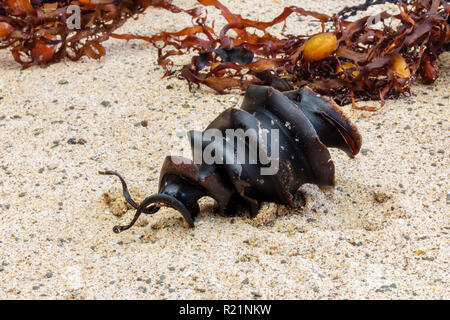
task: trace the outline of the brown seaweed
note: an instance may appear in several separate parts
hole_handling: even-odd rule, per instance
[[[65,58],[77,61],[84,55],[97,60],[105,54],[105,49],[101,42],[108,40],[112,33],[130,18],[135,17],[145,11],[149,6],[166,9],[176,13],[185,12],[194,17],[200,14],[200,10],[196,9],[188,10],[183,10],[172,4],[170,0],[80,0],[76,1],[28,0],[0,0],[0,49],[10,48],[14,59],[25,68],[35,65],[46,65],[60,61]],[[71,8],[80,9],[80,26],[73,27],[68,23],[75,13]]]
[[[317,92],[332,97],[340,105],[359,100],[380,100],[383,106],[385,98],[392,98],[409,92],[411,83],[419,76],[427,83],[435,81],[438,75],[437,61],[439,54],[448,49],[450,30],[448,22],[450,7],[444,0],[416,0],[409,6],[399,1],[398,6],[399,13],[394,15],[382,12],[376,16],[366,16],[351,22],[342,18],[350,16],[361,10],[367,9],[368,5],[395,1],[368,1],[364,4],[350,8],[345,8],[338,14],[330,16],[293,6],[285,8],[283,12],[271,21],[265,22],[250,20],[233,13],[218,0],[198,0],[203,6],[213,6],[221,11],[228,23],[218,32],[203,18],[194,20],[195,25],[174,33],[163,33],[157,36],[147,37],[128,35],[112,35],[124,39],[143,39],[159,46],[159,62],[164,66],[172,66],[171,56],[196,52],[190,64],[183,66],[180,73],[190,84],[205,85],[221,93],[234,88],[244,90],[251,84],[271,85],[280,90],[287,90],[307,85]],[[294,13],[304,16],[311,16],[322,21],[322,32],[316,35],[287,35],[278,37],[270,33],[267,29],[275,24],[286,23],[286,18]],[[305,52],[313,38],[332,34],[336,40],[336,47],[322,58],[320,52]],[[370,21],[379,21],[383,25],[381,29],[372,27]],[[390,19],[399,25],[394,28],[385,22]],[[332,22],[332,27],[325,29],[325,22]],[[404,72],[396,71],[402,64]],[[256,28],[260,33],[252,32]],[[318,58],[312,59],[315,54]],[[168,73],[174,72],[171,68]]]
[[[433,83],[439,75],[437,60],[440,54],[450,48],[450,29],[449,24],[450,6],[445,0],[412,0],[409,4],[394,0],[367,0],[363,4],[344,8],[338,13],[331,16],[293,6],[287,7],[271,21],[264,22],[248,19],[233,13],[218,0],[197,0],[202,7],[216,7],[228,22],[221,30],[215,30],[213,21],[208,20],[201,7],[185,10],[173,5],[170,0],[80,0],[76,1],[16,0],[0,0],[0,48],[11,48],[14,59],[25,67],[38,64],[45,65],[67,58],[77,60],[84,56],[97,59],[106,53],[101,43],[111,37],[127,40],[138,39],[148,41],[158,48],[158,63],[166,69],[166,75],[179,71],[190,84],[205,85],[221,93],[234,89],[245,90],[250,84],[269,85],[283,91],[308,86],[317,92],[332,97],[339,105],[362,100],[380,100],[383,106],[385,98],[393,98],[410,93],[410,84],[419,77],[426,83]],[[192,18],[192,25],[176,32],[164,32],[150,36],[113,33],[129,19],[137,17],[149,7],[163,8],[174,13],[188,13]],[[268,28],[281,23],[286,24],[286,19],[293,14],[312,17],[321,21],[322,31],[314,35],[275,35],[269,32]],[[398,13],[393,15],[383,11],[375,16],[366,16],[353,21],[347,19],[373,5],[387,2],[398,3]],[[81,29],[74,30],[67,27],[68,9],[72,5],[80,6],[82,13]],[[191,63],[177,69],[171,57],[194,53]],[[330,41],[327,51],[319,46],[312,45],[317,37],[323,37]],[[372,21],[380,21],[382,28],[372,26]],[[361,107],[367,111],[375,108]]]

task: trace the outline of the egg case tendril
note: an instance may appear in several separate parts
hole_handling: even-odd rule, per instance
[[[194,227],[194,221],[199,212],[198,200],[207,195],[215,200],[215,208],[218,213],[228,216],[236,213],[239,206],[245,206],[250,212],[251,216],[255,216],[262,201],[269,201],[290,206],[294,206],[294,200],[300,186],[306,183],[312,183],[322,187],[334,187],[335,168],[327,147],[339,148],[352,158],[360,151],[362,140],[358,130],[332,101],[316,94],[308,88],[283,93],[271,87],[263,86],[249,86],[240,109],[230,108],[221,113],[203,132],[191,131],[188,134],[193,151],[200,146],[201,153],[213,144],[222,146],[228,144],[225,137],[211,139],[205,135],[207,130],[215,129],[224,134],[227,129],[242,130],[254,130],[256,141],[245,140],[245,159],[249,159],[254,150],[251,146],[258,146],[258,152],[262,152],[273,162],[271,139],[262,140],[262,131],[270,132],[274,129],[278,130],[279,156],[279,170],[274,175],[262,175],[261,170],[269,162],[262,162],[260,157],[256,163],[239,163],[236,157],[236,149],[216,148],[224,151],[218,155],[221,161],[212,164],[202,161],[198,164],[188,159],[175,156],[166,157],[160,173],[158,193],[147,198],[139,205],[131,198],[125,180],[115,171],[101,171],[100,174],[117,176],[121,181],[125,199],[137,210],[133,219],[129,225],[113,227],[116,233],[129,229],[137,220],[142,213],[153,214],[163,206],[171,207],[180,212],[190,226]]]

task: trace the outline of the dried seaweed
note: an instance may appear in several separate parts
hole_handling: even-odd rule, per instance
[[[106,53],[101,43],[111,37],[127,40],[136,39],[148,41],[158,48],[158,63],[166,69],[166,75],[176,72],[173,57],[194,54],[190,63],[180,68],[180,74],[192,84],[202,84],[222,93],[234,88],[244,90],[251,84],[270,85],[282,91],[308,86],[319,93],[332,97],[340,105],[361,100],[381,100],[382,106],[385,99],[409,93],[411,83],[419,77],[426,83],[433,83],[439,75],[437,60],[441,52],[449,50],[450,29],[449,24],[450,6],[445,0],[411,0],[409,5],[398,0],[398,14],[392,15],[382,11],[376,16],[368,16],[352,21],[345,20],[372,5],[389,2],[396,4],[396,0],[367,0],[362,4],[344,8],[338,13],[332,16],[292,6],[287,7],[271,21],[265,22],[246,19],[232,12],[218,0],[196,0],[204,7],[216,7],[228,23],[221,29],[216,31],[214,21],[209,21],[200,8],[184,10],[173,5],[171,0],[81,0],[76,1],[14,0],[0,0],[0,49],[10,47],[15,60],[25,67],[38,64],[46,65],[66,58],[77,60],[84,56],[97,59]],[[164,32],[151,36],[112,33],[131,17],[136,17],[149,7],[158,7],[177,13],[183,12],[192,16],[192,25],[176,32]],[[312,17],[321,21],[322,31],[316,35],[274,35],[267,29],[281,23],[285,32],[286,20],[292,14]],[[81,28],[74,30],[67,27],[68,7],[77,4],[82,10]],[[322,48],[325,38],[329,43],[328,47]],[[315,36],[322,37],[313,46]],[[373,20],[379,22],[376,26],[372,25]]]
[[[167,73],[173,73],[171,57],[196,52],[190,63],[181,68],[181,74],[190,84],[205,85],[221,93],[234,88],[244,90],[251,84],[259,84],[270,85],[280,90],[289,90],[307,85],[317,92],[334,98],[340,105],[359,100],[380,100],[383,106],[385,98],[390,98],[409,93],[411,83],[420,75],[424,82],[431,83],[435,81],[438,75],[437,59],[440,53],[448,49],[450,30],[448,22],[450,7],[444,0],[416,0],[409,6],[401,2],[398,3],[399,14],[393,15],[383,12],[375,17],[367,16],[350,22],[337,15],[330,16],[293,6],[288,7],[272,21],[266,22],[250,20],[233,13],[218,0],[198,0],[203,6],[213,6],[221,12],[227,23],[219,32],[215,32],[212,22],[208,24],[205,16],[194,20],[194,25],[174,33],[165,32],[151,37],[128,35],[113,35],[114,37],[128,40],[141,39],[152,43],[159,48],[159,63],[168,69]],[[312,16],[322,22],[322,34],[336,36],[336,45],[326,57],[318,59],[309,58],[317,52],[306,55],[307,43],[313,36],[293,35],[275,36],[268,31],[269,27],[286,22],[287,17],[294,13],[304,16]],[[353,15],[360,10],[365,10],[369,5],[393,1],[386,0],[382,1],[374,0],[358,6],[343,9],[339,14],[346,17]],[[370,20],[377,19],[382,24],[382,28],[374,28]],[[398,25],[394,28],[385,22],[393,19]],[[332,27],[325,31],[325,22],[332,22]],[[374,108],[361,107],[368,111]]]
[[[25,68],[38,64],[45,65],[56,62],[66,58],[76,61],[83,56],[98,59],[105,54],[105,49],[101,43],[109,38],[112,32],[124,24],[129,18],[134,17],[143,12],[150,6],[166,9],[175,13],[186,12],[194,17],[201,13],[198,9],[186,11],[174,6],[170,0],[80,0],[76,1],[34,0],[0,0],[0,49],[10,48],[15,60]],[[71,18],[76,12],[70,8],[80,9],[80,22],[79,26],[74,27],[69,24]]]

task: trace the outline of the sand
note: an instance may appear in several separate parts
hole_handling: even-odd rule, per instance
[[[124,205],[118,179],[97,175],[99,169],[119,170],[128,181],[133,197],[140,200],[156,191],[161,163],[166,155],[187,152],[187,140],[177,137],[182,130],[202,129],[222,111],[241,104],[242,94],[218,95],[206,88],[189,92],[187,83],[175,77],[162,78],[163,71],[156,63],[156,51],[144,42],[110,40],[105,45],[109,53],[99,61],[64,62],[45,68],[20,69],[5,49],[0,54],[0,299],[132,299],[360,299],[449,299],[449,233],[449,82],[450,54],[441,55],[440,77],[433,86],[414,84],[411,97],[388,101],[384,108],[374,113],[355,110],[348,106],[342,108],[356,124],[363,136],[363,151],[353,160],[333,149],[337,186],[334,190],[322,191],[313,185],[303,187],[309,196],[306,208],[291,209],[266,203],[255,220],[242,216],[226,218],[213,214],[211,200],[202,201],[202,211],[193,229],[188,228],[178,213],[165,208],[154,216],[143,217],[137,227],[118,235],[112,232],[113,225],[128,223],[134,212]],[[235,11],[254,18],[270,19],[290,3],[331,14],[343,6],[343,1],[232,1],[223,1]],[[164,29],[175,30],[190,23],[187,16],[149,9],[138,21],[130,21],[120,31],[152,34]],[[289,21],[290,31],[306,33],[320,30],[319,23],[293,17]],[[86,140],[85,144],[68,144],[70,138]],[[186,8],[192,6],[193,1],[175,1]],[[148,128],[140,125],[141,120],[148,120]],[[211,17],[218,13],[210,9]],[[381,5],[369,12],[377,12]]]

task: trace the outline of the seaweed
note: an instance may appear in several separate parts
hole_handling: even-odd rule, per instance
[[[419,75],[425,83],[435,82],[439,72],[437,62],[438,56],[449,48],[450,30],[448,21],[450,7],[444,0],[417,0],[408,5],[399,1],[398,6],[399,13],[394,15],[384,12],[374,16],[365,16],[354,21],[343,20],[374,4],[397,1],[367,1],[361,5],[345,8],[338,14],[331,16],[293,6],[287,7],[271,21],[265,22],[246,19],[232,12],[218,0],[198,0],[203,6],[214,6],[228,22],[218,33],[213,30],[213,23],[207,24],[205,18],[193,20],[196,25],[174,33],[164,33],[151,37],[142,37],[130,35],[112,35],[124,39],[143,39],[154,44],[163,41],[159,48],[159,63],[166,67],[173,64],[169,57],[195,52],[191,62],[181,68],[181,74],[190,84],[205,85],[221,93],[234,88],[244,90],[251,84],[272,86],[283,91],[308,86],[317,92],[331,97],[341,105],[362,100],[380,100],[383,106],[385,98],[393,98],[410,93],[410,86]],[[287,17],[294,13],[304,16],[311,16],[321,21],[322,31],[315,35],[284,35],[279,38],[268,31],[269,27],[286,22]],[[381,22],[382,28],[374,27],[372,22]],[[332,25],[327,31],[325,27],[329,21]],[[371,107],[360,107],[366,110],[376,110]],[[166,73],[174,73],[173,67]],[[396,22],[385,23],[390,19]]]
[[[248,19],[232,12],[218,0],[196,0],[201,6],[188,10],[177,7],[169,0],[88,0],[66,1],[24,0],[0,0],[0,49],[11,46],[13,56],[24,68],[37,64],[46,65],[66,58],[77,60],[84,56],[97,59],[106,53],[101,43],[111,37],[126,40],[139,39],[150,43],[158,49],[158,63],[166,69],[165,76],[178,72],[189,82],[191,90],[196,85],[205,85],[221,93],[234,89],[246,90],[249,85],[269,85],[281,91],[296,89],[306,86],[321,94],[332,97],[340,106],[351,102],[356,107],[356,101],[381,100],[381,107],[386,98],[394,98],[410,93],[410,86],[419,77],[426,83],[433,83],[439,75],[437,59],[441,53],[450,49],[450,6],[445,0],[413,0],[408,3],[392,0],[367,0],[362,4],[343,8],[338,14],[328,15],[294,6],[285,7],[283,11],[271,21],[260,21]],[[129,19],[143,13],[149,7],[163,8],[175,13],[187,12],[192,18],[192,25],[176,32],[163,32],[151,36],[113,33]],[[312,35],[285,34],[286,19],[293,14],[313,17],[321,22],[322,31]],[[348,18],[374,5],[388,2],[398,4],[398,14],[390,14],[384,11],[374,16],[365,16],[350,22]],[[82,25],[77,31],[67,27],[67,9],[73,5],[81,6]],[[228,22],[223,28],[216,30],[214,21],[209,21],[203,8],[215,7]],[[175,66],[174,57],[194,54],[190,63],[180,67]],[[283,31],[280,36],[270,32],[268,28],[283,23]],[[358,107],[367,110],[377,110],[373,107]]]
[[[120,27],[130,18],[134,18],[143,12],[149,7],[162,8],[176,13],[185,12],[195,17],[201,13],[197,8],[190,10],[183,10],[172,4],[170,0],[83,0],[73,1],[63,0],[59,1],[49,0],[0,0],[0,49],[11,47],[13,58],[25,68],[35,65],[47,65],[60,61],[65,58],[76,61],[85,55],[96,60],[105,55],[105,49],[101,43],[107,40],[116,29]],[[79,25],[74,19],[79,9]]]

